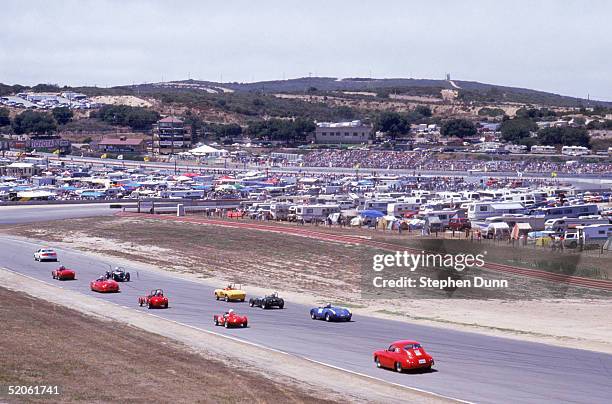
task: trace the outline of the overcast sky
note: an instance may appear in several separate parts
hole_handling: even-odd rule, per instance
[[[392,77],[443,78],[448,71],[454,79],[524,87],[595,99],[612,100],[612,1],[602,0],[577,1],[555,0],[545,1],[487,0],[435,1],[285,0],[205,1],[79,0],[69,1],[3,0],[1,5],[0,44],[0,82],[26,84],[47,83],[106,86],[188,78],[216,81],[254,81],[301,77],[309,75],[344,77]]]

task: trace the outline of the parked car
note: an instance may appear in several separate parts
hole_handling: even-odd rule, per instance
[[[278,307],[279,309],[283,309],[284,305],[284,299],[280,298],[276,292],[275,293],[261,297],[257,297],[249,299],[249,306],[252,307],[256,306],[261,308],[266,309],[274,307]]]
[[[168,298],[164,294],[163,289],[153,289],[148,295],[139,297],[138,300],[140,307],[147,305],[149,309],[158,308],[168,308]]]
[[[315,320],[318,319],[328,321],[351,321],[352,316],[352,312],[347,308],[339,307],[335,307],[330,304],[326,304],[328,305],[311,309],[310,312],[311,319]]]
[[[246,328],[248,325],[248,320],[247,316],[243,316],[237,315],[231,308],[229,311],[223,314],[215,315],[213,317],[214,322],[215,326],[224,326],[225,328],[236,327]]]
[[[53,279],[62,280],[74,280],[75,278],[75,271],[67,268],[66,267],[62,265],[57,269],[53,271],[52,272],[52,277]]]
[[[217,301],[221,299],[227,301],[238,301],[243,302],[246,298],[246,292],[240,289],[240,285],[234,284],[229,284],[224,288],[215,290],[214,293]]]
[[[105,277],[106,275],[106,279],[111,279],[117,282],[129,282],[130,280],[130,273],[126,271],[123,268],[119,267],[115,267],[115,269],[111,271],[107,271]]]
[[[114,293],[119,292],[119,285],[115,280],[108,279],[104,276],[100,276],[100,277],[90,283],[90,290],[101,293]]]
[[[41,248],[34,253],[34,257],[35,261],[40,261],[38,262],[47,261],[58,261],[57,254],[53,249],[47,248]]]
[[[417,341],[411,340],[400,340],[392,343],[387,349],[375,351],[373,354],[375,363],[378,368],[386,368],[393,369],[400,373],[405,370],[414,369],[430,369],[434,364],[434,359],[423,348]]]

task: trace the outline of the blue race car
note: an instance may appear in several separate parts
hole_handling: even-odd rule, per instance
[[[326,321],[350,321],[352,316],[351,312],[348,308],[338,307],[333,307],[330,303],[325,306],[311,309],[310,312],[311,319],[315,320],[318,319],[323,319]]]

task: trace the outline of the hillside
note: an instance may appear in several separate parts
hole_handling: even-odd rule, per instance
[[[535,104],[564,107],[600,105],[612,107],[612,102],[581,99],[547,92],[524,88],[503,86],[470,81],[453,80],[452,82],[444,80],[401,78],[376,79],[362,78],[304,77],[295,79],[240,83],[235,82],[225,83],[206,81],[190,80],[144,84],[129,88],[136,91],[149,92],[162,89],[169,90],[201,90],[210,93],[245,92],[274,93],[287,93],[357,91],[379,92],[383,90],[391,90],[398,94],[405,93],[415,93],[440,96],[440,89],[458,90],[459,99],[465,101],[490,102],[509,102]]]

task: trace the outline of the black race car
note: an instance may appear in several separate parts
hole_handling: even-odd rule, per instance
[[[250,307],[256,306],[261,308],[266,309],[274,307],[278,307],[279,309],[283,309],[284,305],[284,300],[277,295],[276,291],[275,293],[261,297],[250,298],[249,303]]]
[[[130,273],[119,267],[115,267],[115,269],[111,271],[107,271],[105,275],[106,279],[111,279],[118,282],[129,282],[130,280]]]

